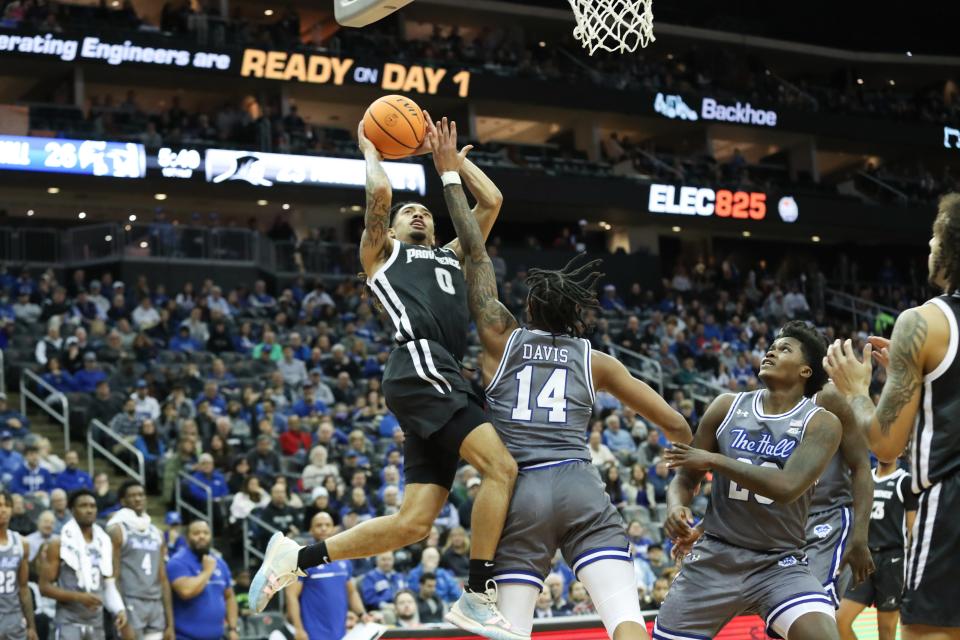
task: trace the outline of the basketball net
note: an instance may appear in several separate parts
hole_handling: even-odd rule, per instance
[[[569,0],[577,23],[573,33],[590,55],[601,49],[611,52],[634,52],[639,47],[645,47],[654,40],[653,25],[652,0]]]

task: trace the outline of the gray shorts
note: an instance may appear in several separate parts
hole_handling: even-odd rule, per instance
[[[21,612],[0,615],[0,640],[21,640],[26,638],[26,620]]]
[[[144,633],[163,632],[166,627],[166,620],[162,600],[127,597],[126,602],[129,623],[134,631],[137,638],[141,638]]]
[[[700,640],[714,637],[725,624],[738,615],[757,613],[764,619],[768,636],[786,639],[790,625],[804,613],[819,612],[834,616],[833,604],[819,583],[811,574],[802,553],[764,553],[730,545],[712,536],[703,536],[684,559],[682,567],[660,608],[653,632],[654,640]]]
[[[632,562],[623,519],[611,502],[596,467],[586,461],[572,460],[520,468],[503,533],[496,554],[496,581],[503,584],[512,583],[528,584],[543,589],[543,579],[549,574],[554,555],[558,547],[575,573],[595,560],[614,559]]]
[[[103,626],[87,625],[83,625],[71,623],[60,623],[56,625],[56,640],[105,640],[105,631]]]
[[[852,581],[852,572],[848,567],[840,574],[839,566],[852,530],[853,515],[851,507],[843,506],[821,512],[811,514],[806,524],[806,543],[803,550],[807,557],[811,573],[823,586],[834,603],[835,608],[839,608],[840,600]]]

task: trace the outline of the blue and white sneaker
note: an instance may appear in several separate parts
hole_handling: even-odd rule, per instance
[[[307,575],[297,567],[299,550],[303,547],[277,531],[271,538],[266,549],[263,562],[252,580],[249,592],[249,601],[253,603],[256,614],[262,612],[274,595],[302,577]]]
[[[487,582],[487,589],[485,593],[476,593],[465,590],[457,602],[453,604],[446,616],[445,620],[463,630],[494,640],[530,640],[530,635],[521,634],[513,630],[511,625],[500,612],[497,606],[497,587],[495,582],[491,580]]]

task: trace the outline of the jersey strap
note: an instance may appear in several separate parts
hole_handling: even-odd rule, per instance
[[[505,369],[512,346],[518,333],[523,330],[520,328],[516,328],[511,333],[505,345],[498,367],[486,388],[485,392],[489,394],[499,381]]]

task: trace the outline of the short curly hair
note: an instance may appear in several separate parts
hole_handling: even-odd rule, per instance
[[[829,379],[828,375],[823,366],[823,360],[826,355],[827,347],[827,341],[819,330],[803,321],[795,320],[786,323],[779,331],[777,338],[792,338],[800,342],[803,355],[808,365],[812,370],[812,375],[805,381],[804,396],[811,397],[820,391]]]
[[[946,281],[948,288],[952,290],[960,287],[960,193],[952,192],[942,196],[939,202],[938,212],[933,225],[933,234],[939,238],[939,252],[933,266],[933,271],[930,275],[932,281],[935,274],[940,274]]]

